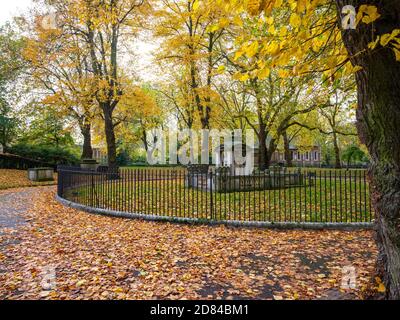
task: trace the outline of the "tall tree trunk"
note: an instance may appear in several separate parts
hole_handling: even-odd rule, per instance
[[[196,73],[197,75],[196,67],[194,62],[192,62],[191,65],[191,86],[193,93],[195,102],[198,112],[200,118],[201,126],[202,124],[202,129],[209,129],[210,108],[205,109],[201,100],[201,98],[198,92],[199,86],[196,79]]]
[[[214,38],[215,34],[212,32],[208,34],[208,44],[207,51],[208,55],[207,74],[207,88],[208,92],[205,98],[205,108],[203,117],[201,120],[203,129],[209,129],[210,127],[211,109],[211,89],[213,73],[213,68],[214,64],[213,59],[213,53],[215,41]]]
[[[272,160],[272,158],[274,154],[277,149],[277,144],[275,139],[273,138],[272,138],[269,143],[267,152],[267,159],[268,169],[271,164]]]
[[[268,157],[267,139],[267,135],[266,128],[264,124],[260,124],[260,128],[258,133],[259,143],[259,168],[262,172],[268,169],[270,164]]]
[[[143,142],[146,153],[149,151],[149,145],[148,140],[147,131],[143,129],[142,132],[142,142]]]
[[[275,139],[270,140],[269,144],[267,143],[267,139],[268,133],[265,124],[261,124],[260,126],[260,130],[258,134],[259,140],[259,166],[261,171],[264,171],[268,169],[271,165],[273,155],[275,152],[277,147]]]
[[[113,113],[123,93],[119,87],[118,78],[118,52],[119,30],[120,24],[116,23],[112,24],[111,29],[104,33],[95,27],[91,19],[86,22],[87,30],[87,38],[93,72],[98,78],[107,82],[109,88],[103,90],[99,90],[96,97],[103,112],[106,138],[109,169],[113,171],[117,169],[117,156],[115,132],[115,128],[113,120]],[[100,41],[103,47],[105,38],[107,39],[106,44],[110,46],[110,52],[109,54],[97,45],[96,38],[102,39]],[[113,11],[117,7],[118,1],[110,1],[110,7]],[[86,3],[88,10],[95,9],[90,1]],[[105,101],[103,95],[107,97]]]
[[[284,151],[286,163],[287,168],[288,167],[292,167],[293,165],[292,152],[291,154],[290,147],[290,142],[286,130],[283,134],[284,146]]]
[[[259,141],[259,169],[262,171],[269,169],[271,158],[268,151],[267,140],[268,135],[267,126],[264,120],[263,113],[263,103],[260,97],[260,90],[257,79],[252,79],[251,83],[254,93],[256,97],[257,115],[259,125],[259,129],[257,133]]]
[[[360,24],[356,30],[343,31],[343,39],[353,64],[361,66],[362,70],[356,73],[358,92],[357,126],[360,138],[368,148],[372,159],[370,172],[372,185],[374,206],[376,214],[377,240],[379,250],[378,271],[382,272],[388,299],[400,299],[400,136],[398,130],[400,122],[400,63],[395,61],[395,54],[389,48],[378,48],[372,52],[360,53],[367,48],[367,44],[373,40],[372,35],[376,36],[388,33],[400,26],[400,5],[399,0],[345,0],[337,0],[339,11],[345,5],[354,5],[357,9],[359,5],[365,4],[374,5],[378,8],[381,18],[370,25]]]
[[[111,113],[109,110],[111,109],[109,105],[106,104],[102,106],[102,107],[104,115],[105,133],[106,137],[107,147],[108,165],[110,170],[115,170],[117,167],[117,153],[115,133],[114,129],[114,125]]]
[[[335,156],[335,167],[336,169],[340,169],[342,168],[341,161],[341,157],[340,150],[339,146],[338,139],[336,132],[334,132],[333,137],[334,150]]]
[[[84,139],[83,148],[81,159],[92,159],[93,157],[93,151],[91,139],[91,124],[89,123],[84,123],[81,128],[81,132],[83,136]]]

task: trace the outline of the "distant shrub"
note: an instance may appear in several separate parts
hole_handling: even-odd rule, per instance
[[[64,148],[45,145],[39,145],[21,144],[22,143],[15,145],[9,149],[10,153],[23,157],[51,164],[52,165],[76,165],[80,163],[79,156],[76,151],[68,148]]]

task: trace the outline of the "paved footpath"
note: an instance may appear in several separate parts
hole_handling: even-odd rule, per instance
[[[48,189],[48,190],[53,187],[44,186],[46,187],[38,187],[24,188],[12,189],[0,191],[0,235],[4,233],[4,229],[17,229],[22,226],[28,223],[28,219],[27,214],[31,208],[33,204],[35,196],[39,190]]]
[[[0,236],[5,235],[6,231],[16,231],[21,227],[29,223],[28,211],[32,209],[35,197],[38,193],[39,190],[48,189],[49,191],[51,187],[46,186],[44,187],[32,187],[3,190],[0,190]],[[13,235],[8,235],[3,238],[3,241],[0,241],[0,253],[9,246],[18,244],[20,241]],[[0,264],[0,275],[6,271],[4,264]]]
[[[36,196],[41,191],[55,192],[55,187],[47,187],[23,188],[4,191],[0,191],[0,236],[5,235],[6,231],[18,231],[19,228],[29,224],[29,211],[32,210]],[[247,256],[243,263],[247,262],[242,267],[242,269],[251,273],[263,275],[265,271],[264,260],[257,256]],[[203,297],[214,296],[217,291],[224,291],[228,292],[229,286],[225,288],[211,280],[206,282],[200,293]],[[319,273],[327,271],[325,265],[327,261],[312,261],[306,256],[300,256],[301,263],[310,270],[317,269]],[[354,299],[355,296],[343,294],[336,290],[330,290],[325,293],[324,298],[333,299]],[[19,243],[18,238],[11,234],[5,237],[3,242],[0,241],[0,254],[5,248]],[[283,290],[278,282],[275,287],[266,286],[263,291],[263,294],[257,297],[259,299],[269,299],[273,297],[272,293],[277,290]],[[0,264],[0,274],[7,272],[5,265]]]
[[[22,225],[27,223],[25,216],[30,208],[35,192],[35,188],[28,189],[22,189],[15,192],[10,191],[6,191],[0,195],[0,235],[4,228],[11,228],[15,229]]]

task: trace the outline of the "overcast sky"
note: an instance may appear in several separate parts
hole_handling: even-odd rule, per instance
[[[152,59],[152,51],[156,48],[153,42],[155,39],[142,39],[135,42],[135,52],[137,56],[134,63],[134,68],[141,78],[146,81],[151,81],[158,77],[157,76],[154,69]],[[0,15],[0,25],[2,25],[9,20],[11,20],[13,16],[17,16],[27,11],[33,4],[33,0],[1,0]],[[133,67],[132,63],[131,61],[127,67]]]
[[[27,10],[32,3],[32,0],[1,0],[0,17],[0,23],[1,25],[12,18],[14,16],[18,15],[23,12]]]

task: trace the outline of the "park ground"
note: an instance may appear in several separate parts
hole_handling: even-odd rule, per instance
[[[93,215],[64,207],[54,200],[55,186],[39,186],[41,187],[11,189],[0,191],[0,299],[278,299],[363,299],[370,290],[379,287],[379,279],[374,279],[374,266],[377,252],[372,231],[310,231],[296,230],[284,231],[261,229],[245,229],[222,227],[196,226],[129,220]],[[356,269],[356,290],[342,290],[343,271],[350,266]]]
[[[11,189],[9,188],[28,187],[32,187],[46,185],[54,185],[56,182],[33,182],[29,180],[27,175],[27,171],[21,170],[0,169],[0,190]]]

